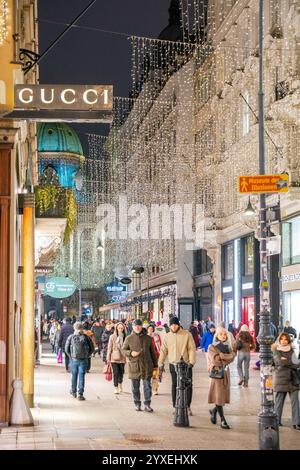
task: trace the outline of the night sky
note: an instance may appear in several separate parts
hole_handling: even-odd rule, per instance
[[[131,84],[130,69],[130,41],[125,37],[77,28],[72,28],[39,64],[40,74],[40,83],[55,84],[113,84],[115,96],[128,96]],[[79,25],[102,29],[134,35],[157,38],[162,29],[168,25],[168,11],[170,0],[98,0],[79,21]],[[65,29],[67,25],[48,23],[42,20],[54,22],[70,23],[90,2],[90,0],[38,0],[39,35],[39,53],[41,54],[58,35]],[[102,134],[103,130],[98,129],[109,126],[102,126],[95,124],[74,125],[77,130],[91,131]]]

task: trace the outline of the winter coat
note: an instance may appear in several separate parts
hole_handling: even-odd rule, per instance
[[[205,353],[206,352],[208,351],[208,347],[212,344],[214,336],[215,333],[212,333],[209,329],[204,335],[202,338],[201,344],[200,347],[204,349]]]
[[[237,336],[236,338],[237,346],[239,341],[242,343],[242,348],[237,351],[239,352],[250,352],[251,349],[255,349],[255,346],[253,338],[249,332],[247,331],[240,331]]]
[[[159,358],[159,364],[163,365],[168,355],[169,363],[177,364],[179,361],[182,355],[183,356],[183,360],[187,363],[194,365],[196,361],[195,349],[195,345],[193,337],[189,331],[180,328],[175,334],[171,331],[167,333],[164,339]]]
[[[152,340],[153,346],[155,350],[157,358],[159,358],[161,348],[162,344],[162,341],[160,335],[158,333],[154,333],[154,336],[150,336]]]
[[[203,338],[203,328],[201,323],[199,322],[197,326],[198,332],[201,338],[202,336]]]
[[[101,343],[101,338],[104,331],[104,327],[99,324],[100,323],[96,323],[92,326],[91,331],[93,332],[95,341],[97,344]]]
[[[66,342],[69,336],[73,334],[74,333],[74,329],[72,324],[68,323],[66,323],[62,325],[58,342],[58,347],[62,349],[64,352],[65,348]]]
[[[230,371],[226,367],[224,377],[223,379],[210,379],[210,386],[208,396],[208,403],[212,403],[216,405],[223,406],[227,403],[230,403]],[[235,357],[235,353],[233,351],[228,354],[222,353],[219,350],[216,346],[211,344],[208,349],[208,367],[209,373],[213,367],[220,368],[229,364],[233,361]]]
[[[105,329],[102,335],[101,340],[102,347],[103,359],[104,363],[106,361],[108,346],[109,341],[110,337],[114,332],[114,330],[113,328],[110,330]]]
[[[117,342],[118,336],[116,332],[114,332],[109,338],[108,346],[107,351],[107,361],[114,363],[125,364],[126,362],[126,357],[121,350],[119,342]],[[125,334],[124,336],[124,342],[125,340]]]
[[[201,347],[200,346],[200,339],[197,327],[195,326],[191,326],[189,330],[189,331],[192,335],[194,340],[195,346],[197,348]]]
[[[273,359],[275,367],[274,376],[274,382],[273,386],[274,392],[292,392],[300,389],[292,384],[292,369],[297,368],[297,364],[293,364],[292,358],[293,354],[295,355],[294,351],[291,347],[291,350],[287,352],[281,351],[277,349],[278,345],[275,342],[275,345],[272,345],[273,355]],[[281,360],[282,356],[286,358],[286,360]]]
[[[129,374],[129,379],[150,379],[153,374],[153,369],[158,367],[156,352],[153,345],[151,337],[147,335],[147,331],[143,328],[140,334],[133,332],[131,335],[127,336],[123,345],[122,352],[129,360],[128,366]],[[132,351],[141,352],[141,354],[137,357],[132,357],[131,353]]]
[[[94,350],[93,342],[89,336],[85,334],[80,332],[79,334],[80,336],[84,336],[86,344],[86,350],[84,354],[80,359],[87,359],[93,354]],[[77,335],[77,336],[79,335],[75,333],[71,335],[70,335],[67,340],[66,342],[65,349],[66,354],[71,358],[72,358],[71,351],[71,345],[73,337]]]

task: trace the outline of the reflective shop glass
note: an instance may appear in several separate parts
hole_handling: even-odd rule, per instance
[[[285,222],[283,222],[282,231],[282,243],[283,265],[285,266],[300,263],[300,216]]]
[[[245,269],[245,275],[250,275],[254,274],[254,237],[252,236],[248,236],[250,237],[245,238],[244,245],[244,249]]]
[[[233,279],[233,275],[234,257],[234,249],[233,242],[229,244],[224,246],[224,279],[226,280]]]

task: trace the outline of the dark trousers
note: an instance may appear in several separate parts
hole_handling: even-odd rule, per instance
[[[169,369],[171,374],[172,382],[172,397],[173,407],[175,407],[176,403],[177,380],[177,375],[176,368],[173,364],[169,364]],[[187,405],[189,409],[191,404],[192,398],[192,389],[193,385],[192,384],[192,368],[188,368],[188,377],[191,381],[187,388]]]
[[[124,374],[125,364],[121,363],[114,363],[112,362],[111,364],[113,372],[113,376],[114,386],[117,387],[118,385],[123,383],[123,378]]]
[[[295,425],[299,425],[300,423],[299,407],[298,390],[297,390],[293,392],[289,392],[290,400],[291,400],[292,418],[292,424]],[[282,415],[283,409],[284,404],[287,393],[288,392],[276,392],[275,399],[275,412],[278,418],[278,421],[280,424]]]
[[[93,355],[94,355],[94,358],[97,352],[98,352],[99,357],[101,353],[102,345],[101,340],[97,341],[96,340],[96,345],[97,351],[95,351]]]
[[[70,359],[69,357],[65,352],[64,356],[65,354],[65,367],[66,371],[69,369]]]
[[[140,384],[141,379],[132,379],[132,389],[133,397],[135,405],[141,405]],[[144,395],[144,404],[150,406],[152,393],[151,384],[151,378],[149,379],[144,379],[143,381]]]

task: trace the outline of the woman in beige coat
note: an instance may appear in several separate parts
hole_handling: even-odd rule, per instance
[[[123,391],[122,387],[126,358],[123,354],[122,351],[124,340],[125,342],[126,332],[125,326],[122,322],[118,322],[115,328],[115,332],[110,336],[108,344],[107,355],[107,362],[111,363],[113,373],[114,389],[114,393],[117,394],[121,393]]]
[[[226,329],[218,326],[215,336],[214,342],[208,347],[208,369],[210,373],[213,369],[219,371],[224,370],[224,378],[210,378],[210,385],[208,397],[208,403],[214,403],[216,407],[208,411],[211,413],[211,422],[216,425],[217,419],[217,413],[219,414],[221,421],[221,428],[226,429],[230,429],[224,416],[223,408],[226,403],[230,403],[230,373],[227,367],[235,358],[235,354],[228,340],[228,333]]]

